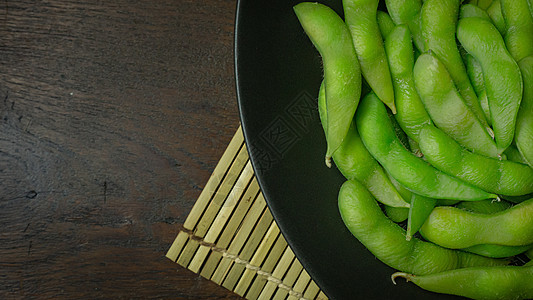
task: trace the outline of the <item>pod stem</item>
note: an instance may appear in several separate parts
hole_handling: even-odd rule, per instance
[[[396,278],[401,277],[406,279],[406,282],[412,281],[411,280],[415,275],[410,274],[403,272],[396,272],[391,275],[391,279],[394,285],[396,285]]]
[[[328,168],[331,168],[332,167],[332,163],[331,160],[332,162],[331,156],[326,155],[325,158],[325,163]]]

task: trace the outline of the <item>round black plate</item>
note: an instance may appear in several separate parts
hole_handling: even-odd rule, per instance
[[[237,9],[235,45],[237,93],[242,126],[253,166],[266,201],[285,238],[307,271],[325,293],[332,299],[400,299],[404,298],[417,299],[451,299],[447,296],[427,292],[401,279],[395,287],[389,277],[396,271],[378,260],[350,234],[343,224],[337,208],[337,193],[344,179],[335,167],[328,169],[324,163],[326,145],[319,119],[316,100],[322,76],[321,59],[301,27],[292,9],[300,1],[278,0],[263,1],[240,0]],[[321,1],[342,14],[341,1]]]

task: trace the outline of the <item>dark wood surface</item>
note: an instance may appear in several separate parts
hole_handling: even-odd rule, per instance
[[[5,1],[0,1],[0,299],[39,298],[98,298],[233,299],[237,296],[168,260],[164,256],[239,124],[233,74],[233,38],[236,1],[220,0],[199,1],[185,0],[88,1],[84,0]]]

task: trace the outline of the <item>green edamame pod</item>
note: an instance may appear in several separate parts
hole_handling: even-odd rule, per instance
[[[456,207],[470,212],[486,214],[491,214],[503,211],[510,208],[512,205],[511,203],[504,200],[496,201],[489,199],[478,201],[473,202],[471,201],[464,201],[457,204]]]
[[[443,173],[439,171],[411,153],[402,146],[395,133],[385,107],[374,94],[369,93],[361,102],[356,114],[356,124],[363,143],[371,154],[383,167],[389,173],[401,184],[410,190],[420,195],[431,198],[467,200],[472,201],[490,198],[498,197]]]
[[[522,155],[516,147],[516,146],[512,144],[512,145],[509,146],[504,153],[507,159],[508,160],[519,163],[524,164],[528,164],[524,157]],[[516,134],[515,137],[516,139]]]
[[[481,66],[472,55],[466,54],[464,59],[467,73],[471,81],[473,87],[478,97],[485,91],[483,73]]]
[[[488,105],[488,101],[485,89],[483,78],[483,74],[481,66],[475,59],[472,55],[466,54],[464,57],[467,73],[469,77],[477,96],[481,107],[488,124],[491,125],[491,121],[490,110]],[[494,134],[491,128],[486,128],[489,134],[493,139]]]
[[[456,43],[456,27],[460,0],[428,0],[424,2],[421,11],[421,29],[426,42],[426,46],[425,51],[432,51],[444,65],[449,73],[456,87],[466,104],[486,128],[488,125],[476,95],[468,77],[466,71],[464,64]]]
[[[432,124],[431,120],[424,107],[416,90],[413,75],[414,57],[412,44],[409,30],[406,25],[398,25],[390,32],[385,41],[385,47],[393,82],[397,112],[395,117],[403,131],[412,139],[418,141],[418,133],[421,127],[426,124]]]
[[[507,258],[518,255],[525,252],[532,247],[532,245],[520,246],[509,246],[489,244],[483,244],[479,245],[476,245],[460,250],[476,254],[487,257],[496,258]]]
[[[532,260],[533,260],[533,247],[526,252],[526,256]]]
[[[420,52],[424,51],[425,46],[424,40],[420,26],[420,12],[422,5],[422,0],[385,0],[387,9],[392,19],[396,25],[400,25],[404,24],[408,26],[411,33],[413,37],[413,41]]]
[[[493,24],[481,18],[467,18],[458,20],[457,33],[457,37],[466,51],[472,55],[480,64],[482,68],[485,87],[487,95],[492,120],[492,124],[496,143],[502,152],[510,145],[513,140],[518,110],[522,96],[522,80],[520,70],[517,64],[506,49],[503,39]]]
[[[420,139],[419,144],[424,155],[429,163],[441,171],[482,189],[486,191],[498,194],[513,196],[525,195],[533,192],[533,169],[526,165],[510,161],[496,159],[473,153],[463,148],[456,142],[442,131],[433,126],[427,125],[420,132]]]
[[[362,82],[359,64],[348,28],[343,21],[330,7],[317,3],[300,3],[293,8],[304,30],[322,57],[327,100],[327,110],[328,111],[326,165],[331,166],[331,157],[345,138],[351,123],[360,98]]]
[[[390,72],[387,62],[381,34],[377,22],[377,11],[379,0],[343,0],[345,20],[351,34],[356,53],[360,64],[362,74],[372,89],[381,100],[395,113],[394,94]]]
[[[410,208],[394,207],[393,207],[385,205],[384,208],[385,215],[391,220],[396,223],[404,222],[404,221],[408,219],[409,209]]]
[[[515,139],[516,146],[524,159],[528,164],[529,166],[533,168],[533,56],[529,56],[521,60],[518,64],[520,68],[524,85],[523,95],[519,110],[518,112],[516,124]]]
[[[486,10],[492,22],[502,36],[504,35],[506,30],[506,26],[504,18],[502,13],[500,0],[494,0],[490,7]]]
[[[420,228],[424,223],[436,205],[438,201],[436,199],[424,197],[413,193],[410,204],[408,219],[408,223],[406,233],[406,240],[411,240],[413,236]]]
[[[467,297],[474,299],[533,299],[533,266],[503,266],[501,267],[492,267],[488,268],[484,267],[466,268],[442,272],[423,276],[418,276],[399,272],[392,274],[393,283],[397,277],[402,277],[420,287],[426,290],[438,293],[450,294]]]
[[[461,145],[477,153],[492,157],[500,157],[499,150],[485,127],[471,110],[466,105],[461,96],[455,88],[453,81],[444,64],[437,58],[431,54],[422,54],[416,61],[413,72],[416,89],[426,109],[435,125],[451,137]]]
[[[341,173],[348,179],[356,179],[364,184],[378,201],[392,207],[409,207],[409,205],[400,195],[384,170],[370,154],[362,142],[355,126],[355,121],[353,121],[349,129],[346,137],[338,149],[333,155],[333,160]],[[319,93],[318,102],[319,114],[326,136],[327,134],[325,124],[327,124],[326,92],[324,82],[322,82]]]
[[[472,4],[463,4],[465,5],[461,5],[460,9],[459,18],[475,17],[479,17],[484,18],[490,20],[490,18],[486,11],[482,9],[476,5]]]
[[[529,7],[526,0],[500,0],[502,13],[506,26],[506,31],[504,35],[505,43],[509,52],[514,59],[518,62],[525,57],[533,55],[533,17],[529,12]]]
[[[477,2],[477,6],[482,9],[485,10],[492,4],[493,0],[480,0]]]
[[[383,39],[387,39],[386,38],[390,32],[394,29],[395,25],[392,19],[388,13],[378,10],[377,13],[377,22]]]
[[[420,230],[423,237],[432,242],[441,246],[452,249],[460,249],[482,244],[492,244],[512,246],[523,246],[533,244],[533,218],[530,217],[533,213],[533,199],[530,199],[514,206],[504,211],[493,214],[481,214],[468,212],[464,210],[453,207],[436,207],[431,214]]]
[[[344,183],[339,191],[338,203],[339,209],[343,222],[353,235],[371,252],[384,263],[398,270],[418,274],[427,274],[471,266],[486,266],[505,265],[506,261],[487,258],[464,252],[447,249],[438,246],[415,238],[409,241],[405,240],[405,230],[385,216],[376,202],[366,188],[359,182],[352,180]]]

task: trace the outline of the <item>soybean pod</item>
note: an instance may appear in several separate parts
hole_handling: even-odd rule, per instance
[[[426,197],[440,199],[452,199],[472,201],[498,197],[497,196],[470,185],[460,180],[445,174],[426,163],[425,161],[406,150],[396,136],[385,107],[374,94],[370,93],[362,99],[356,114],[356,125],[362,140],[368,150],[390,175],[394,177],[398,182],[413,192]]]
[[[532,245],[518,246],[510,246],[491,244],[479,244],[481,245],[476,245],[462,249],[461,250],[487,257],[498,258],[507,258],[518,255],[525,252],[532,247]]]
[[[457,208],[465,210],[471,212],[475,213],[490,214],[500,212],[505,210],[511,207],[513,205],[505,200],[495,201],[491,199],[486,199],[488,200],[483,200],[474,202],[468,201],[461,202],[456,205]]]
[[[503,266],[501,267],[480,267],[466,268],[442,272],[423,276],[419,276],[400,272],[394,273],[391,278],[394,282],[398,277],[402,277],[409,281],[426,290],[438,293],[450,294],[467,297],[474,299],[483,299],[487,300],[496,299],[533,299],[533,266]]]
[[[405,230],[387,218],[366,188],[360,183],[355,180],[351,180],[344,183],[339,192],[338,203],[339,209],[343,222],[353,235],[371,252],[384,263],[395,269],[420,275],[440,272],[447,270],[472,266],[488,266],[505,265],[508,261],[492,259],[464,252],[447,249],[438,246],[415,238],[409,241],[405,240]]]
[[[421,11],[421,29],[426,42],[425,46],[425,51],[431,51],[444,64],[466,104],[482,123],[484,126],[488,127],[488,125],[476,95],[468,77],[456,41],[456,27],[459,10],[459,0],[426,0],[423,5]]]
[[[413,74],[414,58],[412,42],[410,36],[410,31],[406,25],[398,25],[390,32],[385,41],[385,47],[392,77],[395,94],[395,100],[397,111],[395,117],[404,132],[413,140],[418,141],[418,133],[421,127],[426,124],[433,124],[421,101],[419,95],[416,90]]]
[[[517,62],[528,56],[533,55],[533,17],[529,12],[528,4],[526,0],[500,0],[501,4],[502,13],[506,26],[506,30],[504,36],[505,43],[509,52]]]
[[[496,144],[502,153],[513,141],[518,110],[522,96],[522,80],[520,70],[517,64],[507,50],[502,37],[495,27],[489,21],[479,18],[466,18],[458,20],[457,33],[457,37],[466,51],[472,55],[481,65],[488,101]]]
[[[377,22],[383,39],[387,39],[386,38],[388,35],[394,28],[396,26],[392,20],[392,19],[388,13],[378,10],[377,13]]]
[[[406,240],[411,240],[414,234],[418,231],[432,211],[437,203],[437,199],[430,198],[421,196],[413,193],[410,203],[408,218],[408,222],[406,232]]]
[[[422,0],[385,0],[387,9],[392,19],[396,25],[402,25],[404,24],[408,26],[410,31],[413,36],[414,43],[420,52],[424,51],[424,40],[420,26],[420,12],[422,5]]]
[[[452,249],[460,249],[482,244],[493,244],[511,246],[525,246],[533,244],[533,218],[530,217],[533,213],[533,199],[530,199],[514,206],[504,211],[493,214],[481,214],[468,212],[454,207],[436,207],[431,214],[420,230],[420,233],[428,240],[438,245]]]
[[[355,126],[355,121],[353,121],[349,129],[346,137],[338,149],[333,155],[333,160],[335,164],[344,177],[348,179],[356,179],[362,182],[370,191],[377,200],[389,206],[406,208],[410,206],[400,195],[384,170],[370,154],[362,142]],[[320,118],[326,135],[327,135],[325,124],[327,124],[327,116],[325,83],[324,85],[324,81],[321,85],[318,98],[318,105]]]
[[[476,5],[472,4],[463,4],[465,5],[461,5],[460,9],[459,18],[474,17],[479,17],[484,18],[490,20],[490,17],[487,12]]]
[[[516,124],[515,139],[516,147],[529,166],[533,168],[533,56],[529,56],[521,60],[518,64],[520,68],[524,84],[523,96],[519,111],[518,112]]]
[[[386,59],[383,41],[377,22],[377,11],[379,0],[343,0],[343,4],[345,21],[348,26],[359,61],[362,74],[370,86],[379,98],[395,113],[394,94],[389,67]]]
[[[491,20],[491,21],[497,29],[502,35],[504,35],[506,30],[506,26],[504,18],[502,13],[500,0],[494,0],[487,10],[486,10]]]
[[[528,194],[533,192],[533,169],[526,165],[510,161],[491,158],[471,152],[463,148],[456,142],[436,127],[428,125],[423,128],[420,133],[420,140],[419,144],[422,152],[427,160],[436,168],[447,174],[451,175],[482,189],[489,192],[503,195],[514,196],[519,196]]]
[[[499,150],[486,128],[472,111],[467,107],[460,94],[456,89],[452,79],[445,66],[440,60],[431,54],[422,54],[417,60],[414,67],[414,81],[421,100],[436,126],[450,136],[460,144],[468,149],[481,154],[492,157],[500,157]]]
[[[344,22],[330,7],[317,3],[304,3],[294,6],[294,10],[304,30],[322,57],[326,89],[328,122],[327,127],[327,149],[325,157],[326,165],[331,166],[331,157],[342,143],[348,131],[360,98],[362,82],[360,67],[349,30]]]

